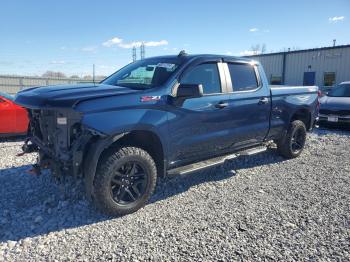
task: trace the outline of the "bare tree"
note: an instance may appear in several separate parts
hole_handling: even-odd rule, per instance
[[[292,50],[295,51],[301,50],[301,48],[296,46],[294,46],[293,45]]]
[[[104,75],[103,75],[98,75],[97,74],[96,79],[104,79],[108,77]]]
[[[253,51],[253,54],[259,54],[260,50],[260,44],[255,44],[257,45],[252,45],[251,47],[251,51]]]
[[[46,71],[43,75],[42,73],[42,77],[58,78],[66,78],[66,75],[64,73],[60,72],[50,71]]]
[[[74,79],[78,79],[81,78],[77,75],[73,75],[71,76],[70,77],[70,78]]]
[[[262,54],[266,52],[267,48],[266,49],[266,45],[264,42],[263,44],[259,45],[261,44],[256,44],[251,46],[251,50],[254,55],[258,54]]]
[[[86,75],[82,77],[84,78],[82,79],[88,80],[92,80],[93,77],[90,75]]]

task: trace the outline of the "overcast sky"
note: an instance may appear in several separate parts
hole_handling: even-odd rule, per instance
[[[217,0],[185,1],[150,0],[146,1],[104,1],[62,0],[58,1],[38,0],[34,1],[2,0],[0,7],[0,74],[40,75],[47,70],[61,71],[69,75],[76,74],[80,75],[91,74],[92,64],[96,64],[97,74],[107,75],[131,61],[131,48],[144,42],[146,46],[146,56],[176,54],[183,49],[190,53],[210,53],[240,55],[249,53],[252,45],[266,44],[266,51],[279,51],[285,48],[312,48],[332,45],[332,40],[337,38],[337,44],[350,44],[350,0],[326,0],[310,1],[300,0],[280,1],[276,0],[250,1]]]

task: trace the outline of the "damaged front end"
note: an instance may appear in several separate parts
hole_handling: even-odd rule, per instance
[[[32,171],[37,174],[40,174],[42,169],[50,168],[53,176],[59,180],[68,175],[77,177],[83,175],[83,157],[88,144],[92,142],[93,137],[97,135],[94,131],[87,128],[81,124],[82,114],[73,110],[65,109],[46,110],[36,109],[29,109],[30,125],[27,138],[22,148],[24,153],[38,152],[38,161],[33,167]]]

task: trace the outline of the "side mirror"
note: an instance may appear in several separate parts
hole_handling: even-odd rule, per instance
[[[197,98],[203,96],[203,86],[200,84],[180,84],[177,89],[177,92],[176,97],[181,98]]]

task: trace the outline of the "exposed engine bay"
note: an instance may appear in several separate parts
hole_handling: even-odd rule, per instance
[[[39,175],[42,169],[49,168],[55,178],[60,179],[66,175],[81,176],[83,170],[82,165],[85,146],[94,135],[92,131],[82,127],[81,122],[82,114],[71,110],[41,110],[34,109],[29,110],[30,126],[28,136],[22,148],[24,153],[38,152],[38,160],[36,165],[34,165],[34,172]]]

